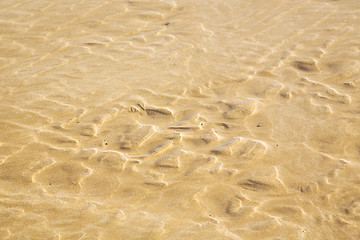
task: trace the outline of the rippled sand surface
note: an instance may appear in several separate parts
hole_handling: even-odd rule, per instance
[[[321,0],[227,0],[133,0],[107,1],[85,0],[28,1],[6,0],[0,4],[0,239],[125,239],[129,240],[156,239],[360,239],[360,2],[356,0],[341,1]]]

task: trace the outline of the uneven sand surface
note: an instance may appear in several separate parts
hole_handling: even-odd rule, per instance
[[[331,239],[360,240],[360,0],[196,0],[84,0],[80,1],[60,0],[5,0],[0,2],[0,239],[91,239],[148,240],[217,239],[249,240],[264,239]]]

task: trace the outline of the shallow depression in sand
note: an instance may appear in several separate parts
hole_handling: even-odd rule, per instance
[[[360,90],[360,4],[358,0],[339,1],[323,0],[266,0],[254,1],[232,0],[134,0],[30,1],[9,0],[0,2],[0,239],[180,239],[360,239]]]

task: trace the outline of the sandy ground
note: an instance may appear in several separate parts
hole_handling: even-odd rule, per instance
[[[30,1],[7,0],[0,2],[0,239],[106,239],[133,240],[232,239],[236,240],[277,239],[360,239],[360,2],[356,0],[341,1],[323,0],[196,0],[136,0]]]

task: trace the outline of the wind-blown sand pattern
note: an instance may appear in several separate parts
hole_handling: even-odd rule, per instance
[[[267,239],[360,239],[360,2],[356,0],[270,0],[266,1],[220,0],[116,0],[49,1],[7,0],[0,3],[0,239],[142,239],[225,239],[244,240]]]

